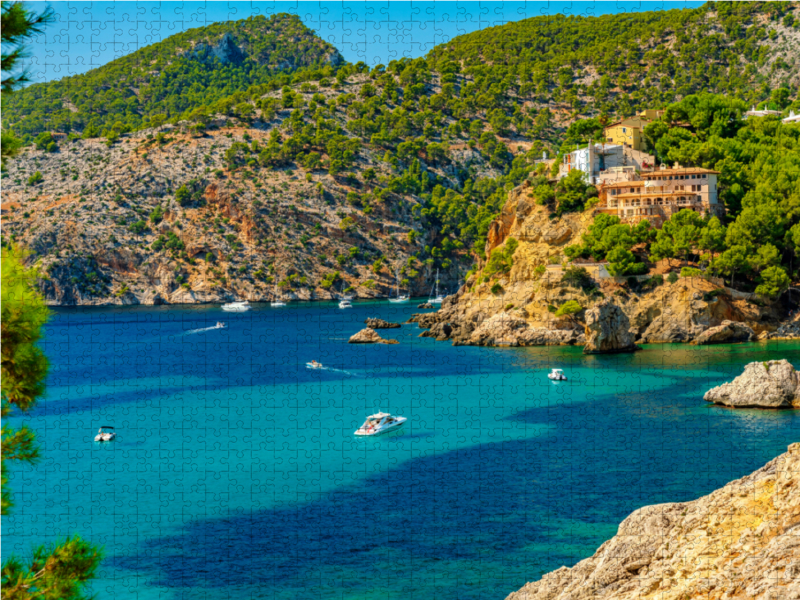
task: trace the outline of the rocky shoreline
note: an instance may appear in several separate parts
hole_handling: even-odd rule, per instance
[[[745,366],[744,372],[733,380],[711,389],[703,396],[706,401],[725,406],[739,408],[800,408],[800,374],[786,359],[761,362],[752,362]]]
[[[639,600],[645,598],[664,600],[682,600],[690,598],[768,600],[800,598],[800,472],[800,443],[789,445],[789,450],[750,475],[732,482],[708,495],[693,501],[646,506],[634,512],[621,523],[616,536],[602,544],[595,554],[571,568],[563,567],[509,595],[506,600]]]

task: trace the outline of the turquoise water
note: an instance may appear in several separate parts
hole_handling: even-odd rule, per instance
[[[415,324],[380,332],[400,345],[347,345],[347,339],[369,316],[404,322],[415,306],[359,301],[351,311],[319,302],[227,315],[215,307],[164,307],[60,310],[49,325],[45,348],[53,363],[47,396],[25,420],[38,432],[44,455],[39,466],[15,470],[11,479],[17,507],[3,522],[3,552],[27,555],[35,544],[55,541],[75,532],[104,545],[107,557],[92,589],[100,597],[146,600],[160,598],[500,599],[543,573],[590,556],[630,512],[645,504],[693,499],[756,469],[800,438],[798,413],[722,409],[701,401],[705,390],[738,374],[746,362],[785,357],[800,367],[800,344],[783,342],[714,347],[650,346],[634,355],[584,357],[578,348],[494,349],[459,347],[419,337]],[[405,430],[377,438],[357,439],[352,434],[366,416],[381,409],[409,417]],[[91,441],[100,424],[116,426],[119,440],[103,445]],[[554,384],[544,377],[551,367],[565,368],[571,380]],[[312,372],[303,366],[314,358],[330,369]],[[204,330],[220,319],[229,323],[226,330]]]

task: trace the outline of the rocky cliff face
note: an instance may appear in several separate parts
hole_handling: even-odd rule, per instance
[[[471,277],[457,294],[448,298],[439,311],[414,317],[419,326],[428,330],[423,335],[460,344],[490,345],[530,345],[540,342],[548,344],[560,339],[570,343],[584,343],[569,333],[576,329],[576,318],[555,317],[555,309],[570,300],[577,301],[589,315],[592,308],[610,297],[627,319],[627,327],[621,319],[615,319],[614,333],[607,326],[604,332],[630,348],[633,343],[690,342],[708,330],[730,321],[735,323],[708,334],[700,343],[712,343],[745,341],[753,336],[774,337],[785,315],[781,307],[758,305],[702,278],[680,278],[677,282],[642,288],[619,284],[612,279],[600,280],[598,289],[584,289],[562,282],[563,270],[553,263],[569,266],[564,251],[565,246],[578,243],[594,217],[593,211],[556,218],[544,207],[534,204],[529,186],[524,184],[511,191],[501,215],[491,224],[486,250],[487,257],[495,249],[502,250],[510,238],[517,240],[518,246],[513,255],[513,265],[508,272],[486,280],[481,270]],[[784,326],[786,338],[793,334]],[[504,342],[509,339],[518,341],[510,344]]]
[[[792,444],[788,451],[755,472],[695,501],[647,506],[631,514],[620,526],[616,536],[602,545],[593,556],[570,568],[563,567],[509,595],[506,600],[683,600],[698,598],[706,600],[776,600],[800,598],[800,444]]]

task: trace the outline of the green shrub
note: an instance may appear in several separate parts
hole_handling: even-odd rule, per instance
[[[680,274],[681,277],[698,277],[703,275],[703,273],[700,269],[689,267],[682,267]]]
[[[667,278],[667,281],[671,284],[673,284],[678,281],[678,276],[675,272],[670,272]]]
[[[500,293],[504,291],[502,285],[498,282],[492,286],[492,292],[495,296]]]

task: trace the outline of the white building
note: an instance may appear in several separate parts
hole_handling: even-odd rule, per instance
[[[795,114],[794,111],[790,111],[790,115],[782,120],[783,123],[800,123],[800,114]]]

